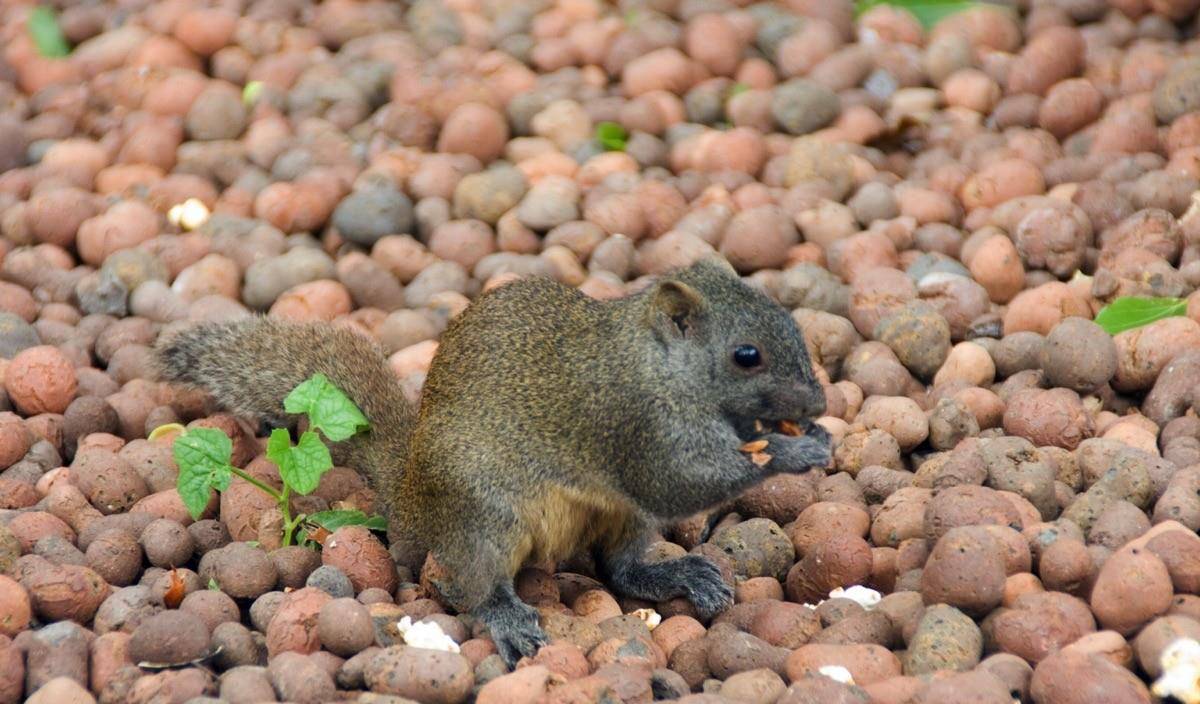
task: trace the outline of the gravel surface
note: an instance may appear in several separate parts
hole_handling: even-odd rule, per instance
[[[638,703],[659,699],[730,704],[1121,704],[1200,701],[1200,694],[1151,695],[1180,641],[1200,639],[1200,215],[1200,51],[1196,0],[1011,0],[958,13],[927,30],[907,12],[882,5],[856,17],[848,1],[652,0],[414,0],[98,0],[56,3],[69,57],[41,56],[26,27],[32,4],[0,4],[0,702],[95,702]],[[223,429],[233,440],[235,464],[266,482],[279,482],[262,439],[200,395],[156,381],[149,349],[164,330],[258,313],[345,326],[378,340],[414,402],[447,323],[482,291],[520,277],[549,276],[604,300],[714,251],[789,310],[803,330],[824,388],[836,462],[828,470],[772,479],[707,515],[664,527],[652,555],[707,554],[736,588],[737,604],[706,624],[685,600],[648,604],[611,593],[582,560],[518,575],[518,593],[539,609],[552,642],[509,674],[482,625],[447,612],[419,575],[392,563],[380,534],[343,527],[323,550],[278,546],[281,517],[268,496],[239,479],[194,522],[177,494],[171,435],[146,439],[152,429],[173,422]],[[1124,295],[1186,298],[1185,313],[1111,336],[1092,320],[1101,308]],[[330,472],[302,509],[372,508],[375,496],[351,467]],[[440,631],[446,650],[405,645],[405,638]]]

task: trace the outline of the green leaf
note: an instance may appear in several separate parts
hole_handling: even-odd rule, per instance
[[[322,475],[334,466],[328,449],[315,432],[307,431],[302,434],[297,445],[291,446],[289,434],[286,429],[277,428],[273,430],[268,440],[267,457],[279,467],[280,475],[284,482],[299,494],[306,495],[315,490]]]
[[[855,4],[856,15],[859,15],[878,5],[889,5],[907,11],[915,17],[927,31],[943,19],[959,12],[986,4],[991,4],[998,9],[1005,7],[994,3],[988,3],[977,0],[858,0]]]
[[[1174,298],[1122,297],[1101,309],[1094,321],[1112,336],[1121,332],[1143,326],[1164,318],[1185,315],[1187,308],[1186,299]]]
[[[208,505],[212,489],[225,490],[229,485],[232,475],[230,463],[232,443],[229,437],[220,430],[212,428],[193,428],[174,440],[173,447],[173,456],[180,470],[177,481],[177,489],[190,515],[196,520]]]
[[[348,510],[330,510],[318,512],[308,516],[306,521],[332,532],[341,527],[348,525],[362,525],[371,530],[383,532],[387,531],[387,522],[382,516],[368,516],[362,511],[355,509]]]
[[[215,591],[220,591],[220,587],[215,578],[209,578],[207,585],[207,589]]]
[[[38,6],[31,11],[27,21],[27,29],[40,55],[47,58],[60,58],[68,56],[70,52],[70,47],[61,30],[55,10],[48,6]]]
[[[620,124],[613,122],[600,122],[595,129],[595,139],[608,151],[624,151],[628,135],[626,129]]]
[[[750,90],[750,86],[743,82],[737,82],[731,86],[728,92],[728,97],[731,98],[746,92]]]
[[[288,461],[290,457],[291,445],[290,436],[287,430],[282,428],[274,428],[268,439],[267,449],[266,453],[268,458],[278,466],[282,468],[282,463]]]
[[[327,438],[335,442],[347,439],[360,430],[369,427],[368,420],[354,403],[323,374],[317,374],[296,387],[284,400],[285,410],[289,413],[304,413],[308,415],[310,427],[321,430]]]

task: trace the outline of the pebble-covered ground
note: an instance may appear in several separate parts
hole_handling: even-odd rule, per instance
[[[903,11],[880,6],[857,18],[845,0],[415,0],[60,0],[59,25],[73,49],[66,59],[41,56],[25,26],[33,5],[0,1],[0,573],[0,703],[333,702],[456,704],[650,702],[653,691],[689,702],[767,704],[1120,704],[1197,701],[1198,655],[1162,659],[1171,644],[1200,638],[1200,212],[1200,51],[1196,0],[1017,0],[955,14],[929,31]],[[389,560],[385,541],[361,526],[338,529],[319,549],[280,546],[280,516],[267,496],[239,478],[193,522],[177,493],[171,433],[146,439],[154,428],[176,422],[228,432],[236,465],[278,488],[263,440],[198,393],[157,383],[149,352],[158,334],[190,323],[252,314],[330,321],[378,340],[410,398],[416,399],[442,329],[482,290],[522,276],[551,276],[601,299],[715,250],[788,309],[805,333],[825,389],[836,467],[771,480],[721,509],[713,532],[699,518],[666,529],[655,555],[708,554],[736,587],[737,605],[707,624],[683,601],[646,605],[611,594],[582,561],[519,575],[520,596],[539,607],[552,643],[509,675],[482,626],[446,613],[418,574]],[[1187,297],[1186,312],[1111,336],[1091,318],[1119,296]],[[336,468],[295,509],[372,508],[373,495],[353,468]],[[403,616],[458,644],[445,650],[403,644]],[[1151,694],[1164,668],[1192,687]]]

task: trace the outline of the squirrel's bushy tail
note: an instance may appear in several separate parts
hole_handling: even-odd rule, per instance
[[[227,410],[277,425],[287,425],[295,419],[284,412],[283,401],[292,389],[316,373],[322,373],[363,411],[371,425],[371,430],[335,446],[335,457],[368,474],[374,483],[388,483],[402,473],[414,413],[381,350],[369,340],[352,331],[321,323],[298,323],[256,316],[227,322],[198,324],[160,338],[155,347],[156,359],[162,380],[190,384],[207,390]]]

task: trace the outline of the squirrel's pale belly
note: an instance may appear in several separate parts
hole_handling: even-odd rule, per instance
[[[586,547],[598,544],[620,544],[627,536],[623,535],[629,527],[633,508],[625,499],[614,494],[603,494],[593,490],[585,491],[557,485],[549,487],[526,499],[518,510],[524,532],[512,557],[510,572],[515,575],[523,566],[531,563],[558,562],[567,559]]]

